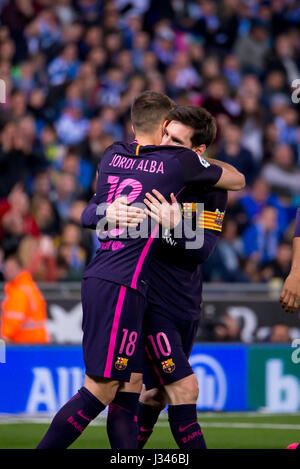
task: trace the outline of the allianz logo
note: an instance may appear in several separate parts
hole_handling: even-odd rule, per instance
[[[225,373],[220,363],[216,359],[211,356],[203,354],[196,354],[191,356],[189,361],[198,380],[199,388],[199,395],[197,403],[197,410],[222,410],[225,406],[227,395],[227,382]]]
[[[33,379],[28,398],[26,408],[26,412],[33,414],[41,411],[45,412],[54,413],[61,407],[82,387],[84,378],[84,369],[77,367],[59,367],[52,370],[46,367],[35,367],[32,369]]]

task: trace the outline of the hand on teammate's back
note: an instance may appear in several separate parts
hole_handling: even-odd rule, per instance
[[[146,197],[143,202],[149,207],[145,209],[145,213],[166,229],[173,229],[180,223],[182,218],[180,205],[178,203],[176,198],[173,193],[170,195],[171,203],[168,202],[162,194],[158,191],[154,189],[152,191],[155,197],[150,193],[146,193]]]
[[[106,211],[106,217],[109,224],[115,227],[130,227],[135,228],[145,219],[147,215],[163,226],[165,228],[172,229],[180,223],[181,219],[181,209],[174,194],[171,194],[171,203],[168,202],[160,192],[154,189],[152,192],[155,196],[147,192],[144,202],[148,208],[143,211],[141,208],[129,205],[129,202],[126,196],[118,198],[112,203],[108,207]]]
[[[118,198],[113,202],[109,205],[106,211],[106,217],[109,224],[115,227],[129,227],[134,228],[146,218],[146,216],[141,208],[134,207],[129,205],[129,202],[126,196]]]

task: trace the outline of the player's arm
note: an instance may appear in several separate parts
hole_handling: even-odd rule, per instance
[[[136,227],[143,221],[146,216],[142,209],[130,205],[126,197],[121,197],[117,199],[112,203],[108,205],[103,214],[99,215],[97,214],[98,202],[96,193],[85,208],[81,216],[81,225],[86,228],[96,229],[97,225],[101,219],[105,217],[107,222],[110,227]]]
[[[97,213],[96,214],[98,205],[96,201],[96,193],[89,202],[88,204],[83,211],[80,218],[81,224],[83,227],[92,229],[96,229],[97,224],[101,218]]]
[[[229,165],[218,162],[218,164],[211,164],[191,150],[186,149],[182,149],[182,151],[177,154],[178,159],[181,165],[184,182],[187,185],[196,183],[200,183],[208,188],[215,187],[220,189],[237,191],[243,189],[245,186],[245,177],[240,173]]]
[[[197,241],[197,236],[199,236],[199,233],[194,233],[194,237],[195,238],[191,239],[185,235],[181,238],[175,237],[172,231],[165,234],[164,238],[168,238],[173,240],[173,244],[180,248],[185,250],[188,256],[199,264],[203,264],[210,256],[214,250],[216,245],[219,238],[219,235],[215,232],[209,229],[204,229],[203,235],[200,237],[201,241],[199,244]],[[192,247],[187,248],[188,244]]]
[[[241,173],[233,166],[227,163],[214,159],[210,158],[206,158],[206,161],[210,164],[216,165],[221,167],[223,171],[222,170],[222,175],[218,182],[215,185],[215,187],[220,189],[236,191],[240,190],[244,188],[246,183],[245,180],[245,176]]]
[[[99,202],[98,194],[97,193],[97,189],[96,192],[90,200],[85,208],[82,213],[80,219],[81,225],[85,228],[96,229],[98,221],[99,222],[106,215],[105,212],[101,215],[97,215],[97,209]],[[96,186],[98,189],[99,179],[99,173],[101,169],[101,160],[97,168],[97,181]]]
[[[199,263],[203,263],[211,256],[220,237],[222,230],[225,213],[228,197],[227,190],[213,190],[206,194],[204,202],[204,210],[199,215],[197,219],[197,224],[196,233],[199,229],[204,231],[204,238],[203,247],[195,251],[190,249],[189,253],[193,256],[196,256]]]
[[[291,270],[289,275],[284,283],[280,297],[280,302],[282,306],[286,311],[291,313],[295,313],[299,307],[300,303],[300,208],[298,208],[296,218],[295,231],[293,243],[293,254],[292,265]]]

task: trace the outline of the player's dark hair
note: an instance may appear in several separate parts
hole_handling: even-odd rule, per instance
[[[176,105],[169,97],[161,93],[153,91],[145,91],[138,96],[133,102],[131,110],[131,120],[135,131],[148,134],[153,132],[166,118],[168,114]]]
[[[208,147],[214,140],[216,136],[216,132],[217,128],[215,119],[207,110],[202,107],[198,106],[190,106],[179,106],[172,110],[170,112],[167,117],[167,121],[177,121],[181,123],[194,129],[194,133],[191,138],[191,142],[193,147],[197,147],[204,143]]]

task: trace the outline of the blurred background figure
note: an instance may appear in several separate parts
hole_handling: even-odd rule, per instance
[[[281,280],[286,279],[290,271],[292,259],[292,247],[290,243],[285,242],[281,242],[278,247],[275,259],[265,264],[262,271],[261,276],[262,280],[266,281],[270,281],[274,279],[279,279]]]
[[[212,340],[219,342],[238,342],[241,340],[240,337],[241,327],[237,320],[230,316],[226,314],[220,316],[219,321],[213,328],[213,335]]]
[[[238,125],[234,124],[227,124],[223,130],[223,139],[221,143],[221,148],[218,157],[220,160],[233,165],[241,172],[246,175],[246,182],[248,185],[252,183],[257,173],[257,168],[253,156],[250,151],[243,147],[241,143],[241,137],[242,133],[241,129]]]
[[[290,333],[289,328],[287,325],[283,324],[277,324],[272,327],[271,332],[269,338],[269,342],[274,343],[290,343],[291,341]]]
[[[247,256],[251,257],[256,260],[262,262],[266,262],[275,259],[278,245],[279,235],[277,216],[277,210],[272,207],[266,206],[258,216],[256,220],[247,228],[243,234],[243,238],[244,250]]]
[[[47,316],[46,307],[46,303],[40,291],[28,271],[24,270],[18,257],[15,255],[7,258],[4,263],[4,276],[6,281],[5,288],[5,297],[1,309],[1,337],[5,340],[14,343],[22,344],[37,343],[48,344],[50,340],[46,325]]]

